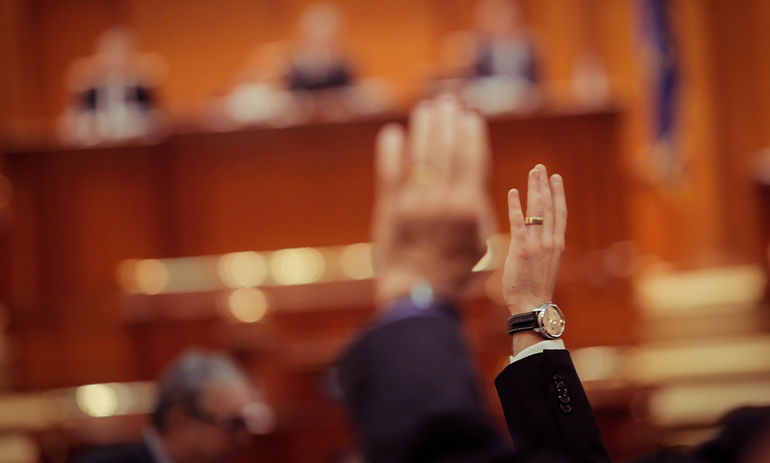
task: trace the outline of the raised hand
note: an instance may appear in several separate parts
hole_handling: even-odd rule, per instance
[[[505,301],[512,315],[533,310],[545,302],[551,301],[561,256],[564,250],[567,212],[563,181],[560,175],[554,175],[549,179],[545,166],[539,164],[529,172],[527,202],[527,218],[542,218],[542,224],[526,224],[518,192],[514,189],[509,191],[508,198],[511,242],[503,273],[503,293]],[[514,352],[543,339],[530,332],[514,335]]]
[[[437,295],[451,300],[459,297],[471,276],[473,267],[486,251],[486,239],[494,232],[494,220],[487,190],[489,155],[485,122],[479,114],[463,107],[457,98],[443,97],[437,100],[420,103],[411,115],[408,136],[398,124],[388,125],[381,130],[377,143],[377,197],[374,220],[375,262],[380,272],[377,290],[378,302],[386,303],[408,294],[418,284],[428,284]]]

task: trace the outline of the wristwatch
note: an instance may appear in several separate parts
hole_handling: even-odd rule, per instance
[[[563,334],[565,326],[565,320],[562,312],[557,305],[547,302],[530,312],[514,315],[508,319],[508,334],[512,336],[515,332],[527,330],[533,330],[548,339],[557,339]]]

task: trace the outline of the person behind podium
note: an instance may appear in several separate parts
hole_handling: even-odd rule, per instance
[[[192,350],[182,355],[165,373],[160,386],[156,405],[151,416],[151,424],[144,432],[141,440],[127,444],[93,450],[76,461],[80,463],[224,463],[232,460],[237,451],[247,446],[252,435],[270,432],[272,428],[272,413],[270,408],[260,400],[258,393],[244,373],[231,361],[222,354]]]
[[[287,77],[289,89],[296,91],[317,91],[339,89],[352,85],[354,80],[352,68],[341,44],[340,31],[343,21],[343,16],[341,12],[336,6],[325,3],[318,3],[307,8],[301,16],[299,26],[299,37],[297,46],[290,59],[289,72]]]
[[[530,111],[540,104],[541,95],[538,85],[541,78],[538,71],[538,50],[534,34],[523,24],[518,3],[512,0],[482,0],[477,4],[475,29],[471,35],[469,48],[471,49],[470,68],[471,77],[463,94],[465,98],[488,114],[510,111]]]
[[[383,112],[390,108],[393,102],[392,92],[389,84],[382,79],[377,77],[359,78],[353,64],[349,51],[344,45],[342,34],[345,18],[343,12],[335,5],[328,3],[314,3],[305,10],[300,18],[296,43],[289,54],[285,80],[285,85],[296,97],[298,106],[310,117],[318,117],[329,120],[342,120],[357,114],[374,114]]]
[[[164,63],[157,55],[141,55],[136,50],[133,32],[124,27],[115,27],[105,32],[99,39],[93,56],[78,60],[71,66],[69,80],[71,100],[61,120],[61,135],[65,141],[87,145],[108,142],[118,142],[154,137],[159,131],[160,117],[156,90],[162,79]]]

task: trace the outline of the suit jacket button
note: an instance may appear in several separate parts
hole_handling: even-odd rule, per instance
[[[556,374],[553,378],[555,384],[557,384],[563,382],[563,378],[562,375]]]
[[[564,394],[565,395],[561,395],[558,397],[560,401],[562,404],[566,404],[570,402],[570,398],[568,395]]]
[[[561,410],[566,414],[570,413],[572,409],[570,405],[564,403],[560,405]]]
[[[564,382],[561,382],[556,385],[556,390],[562,394],[566,394],[567,392],[567,388]]]

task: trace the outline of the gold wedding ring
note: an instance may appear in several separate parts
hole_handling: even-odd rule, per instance
[[[410,174],[413,182],[419,185],[427,185],[433,183],[438,175],[437,170],[434,166],[428,163],[422,162],[424,163],[417,163],[412,166]]]
[[[541,217],[526,217],[525,220],[525,225],[543,225],[544,221],[545,220]]]

